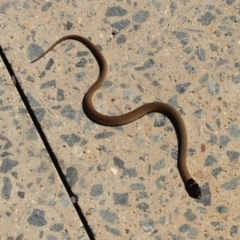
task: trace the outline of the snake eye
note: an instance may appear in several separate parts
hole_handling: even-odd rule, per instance
[[[185,182],[185,187],[189,195],[194,198],[200,198],[201,196],[201,189],[198,184],[195,180],[191,178],[192,179],[187,180],[186,184]]]

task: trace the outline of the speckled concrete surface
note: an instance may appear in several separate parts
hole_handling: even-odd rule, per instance
[[[0,239],[15,239],[19,240],[24,239],[88,239],[86,232],[73,207],[58,176],[31,120],[26,109],[23,105],[13,83],[1,61],[0,66],[1,70],[0,83],[0,93],[1,97],[0,101],[1,121],[0,144],[1,163],[0,164],[0,181],[1,196],[0,219]]]
[[[92,1],[28,1],[0,2],[0,16],[2,33],[1,44],[36,114],[72,190],[78,197],[78,202],[94,234],[96,239],[152,239],[156,240],[209,239],[213,240],[240,239],[240,215],[239,196],[240,172],[239,165],[240,119],[239,114],[240,50],[239,1],[225,0],[210,4],[209,1],[140,1]],[[88,239],[73,208],[39,139],[14,87],[1,64],[2,74],[1,93],[1,151],[2,161],[0,178],[1,198],[0,222],[6,226],[1,232],[1,239],[32,239],[33,234],[41,239]],[[95,95],[94,104],[100,112],[110,115],[119,115],[148,102],[157,101],[166,102],[178,109],[185,121],[189,137],[188,165],[190,172],[202,187],[202,198],[198,200],[191,199],[185,190],[176,166],[177,150],[176,136],[170,121],[160,114],[150,114],[126,126],[114,127],[101,126],[90,121],[82,110],[82,97],[97,77],[98,69],[95,59],[83,45],[74,41],[65,41],[38,62],[29,64],[57,39],[68,34],[77,34],[88,38],[101,49],[109,64],[109,74],[103,86]],[[31,219],[37,218],[41,225],[33,225]],[[61,226],[60,232],[52,230],[54,225]]]

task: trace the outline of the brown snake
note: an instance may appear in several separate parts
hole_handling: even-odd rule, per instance
[[[85,45],[89,49],[96,59],[99,66],[99,75],[97,80],[90,88],[85,95],[83,99],[83,107],[86,114],[89,118],[97,123],[108,126],[117,126],[127,124],[136,120],[149,113],[154,112],[158,112],[168,117],[172,123],[175,129],[178,139],[178,146],[179,150],[178,157],[178,166],[179,172],[184,183],[187,191],[190,196],[194,198],[198,198],[201,197],[201,190],[199,186],[195,180],[191,176],[188,170],[186,161],[187,157],[188,141],[186,128],[183,120],[181,116],[176,109],[169,105],[165,103],[159,102],[154,102],[146,104],[135,109],[125,114],[117,116],[107,116],[100,113],[96,111],[92,103],[92,98],[94,93],[100,88],[104,81],[106,77],[108,68],[106,60],[102,53],[98,49],[94,44],[87,39],[81,36],[75,35],[69,35],[63,37],[58,40],[50,47],[39,57],[31,62],[31,63],[35,62],[41,58],[46,54],[58,44],[64,41],[69,39],[78,41]]]

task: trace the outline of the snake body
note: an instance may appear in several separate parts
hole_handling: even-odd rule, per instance
[[[159,102],[154,102],[143,105],[129,112],[122,115],[116,116],[107,116],[100,113],[94,108],[92,101],[93,94],[100,88],[104,81],[106,77],[108,68],[106,60],[102,53],[98,49],[94,44],[87,39],[81,36],[77,35],[68,35],[63,37],[58,40],[51,46],[40,56],[36,59],[31,62],[31,63],[35,62],[41,58],[45,55],[57,45],[63,41],[68,40],[75,40],[85,45],[91,52],[94,56],[97,61],[99,68],[99,75],[97,80],[90,88],[85,95],[83,99],[83,107],[86,114],[89,118],[97,123],[108,126],[117,126],[127,124],[136,120],[149,113],[153,112],[157,112],[163,114],[169,118],[173,125],[175,129],[178,139],[178,146],[179,150],[178,157],[178,167],[180,175],[185,185],[185,187],[189,195],[194,198],[199,198],[201,195],[201,190],[199,186],[195,180],[191,176],[188,170],[186,159],[187,159],[187,154],[188,144],[187,133],[185,125],[183,120],[181,116],[176,109],[169,105],[165,103]]]

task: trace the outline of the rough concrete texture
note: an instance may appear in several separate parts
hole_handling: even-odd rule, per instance
[[[56,168],[21,98],[1,60],[0,93],[1,128],[0,137],[0,188],[1,192],[0,219],[0,239],[50,239],[90,239],[167,240],[202,239],[217,240],[240,239],[240,207],[239,203],[240,181],[239,145],[240,141],[240,85],[240,28],[239,24],[240,4],[236,0],[208,1],[135,1],[130,0],[118,1],[10,1],[0,0],[1,46],[11,65],[29,103],[55,155],[60,168],[70,189],[78,198],[77,203],[72,203]],[[187,160],[190,172],[202,188],[202,197],[199,201],[189,197],[180,178],[177,166],[178,145],[174,128],[166,117],[157,113],[151,113],[138,120],[124,126],[114,127],[102,126],[89,120],[82,109],[82,100],[85,93],[98,77],[98,66],[92,54],[82,44],[72,40],[63,42],[36,63],[29,64],[60,37],[70,34],[81,35],[89,39],[101,49],[109,65],[109,73],[103,85],[94,96],[94,105],[99,112],[108,115],[120,115],[148,102],[161,101],[170,104],[180,112],[186,124],[189,146]],[[84,219],[80,217],[76,205],[83,212]]]

